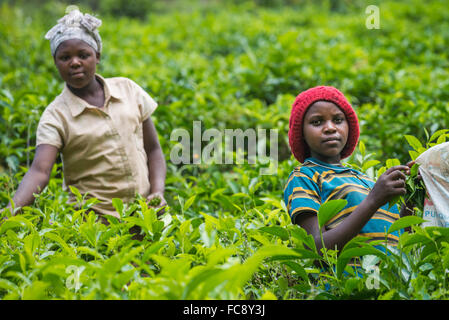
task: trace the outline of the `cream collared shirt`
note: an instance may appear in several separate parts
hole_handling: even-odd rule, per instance
[[[95,107],[73,94],[66,85],[62,93],[44,110],[38,125],[36,137],[36,146],[43,144],[49,144],[58,148],[62,156],[64,179],[64,189],[68,190],[67,186],[73,185],[83,194],[88,193],[88,197],[95,197],[102,202],[92,206],[95,210],[101,213],[120,217],[112,205],[112,198],[121,198],[125,203],[132,201],[137,193],[145,197],[149,195],[150,189],[149,176],[146,153],[144,149],[142,124],[153,112],[158,104],[139,86],[131,80],[124,78],[105,78],[95,75],[103,84],[105,93],[105,105],[101,108]],[[71,201],[75,202],[75,198],[71,194]]]

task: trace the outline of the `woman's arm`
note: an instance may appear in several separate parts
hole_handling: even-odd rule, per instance
[[[158,138],[156,129],[150,117],[143,122],[143,132],[144,148],[148,159],[148,163],[150,186],[150,194],[147,199],[148,201],[157,196],[161,197],[161,202],[158,207],[164,206],[167,204],[164,198],[166,171],[166,163]]]
[[[323,238],[325,247],[331,249],[336,249],[341,250],[348,241],[357,236],[364,226],[371,218],[378,209],[396,196],[405,194],[405,175],[401,170],[407,171],[408,167],[400,165],[390,168],[379,178],[374,187],[365,199],[358,205],[356,209],[337,226],[333,229],[327,230],[323,227]],[[316,214],[306,213],[296,218],[296,223],[303,227],[307,232],[313,236],[319,253],[322,246],[318,223]]]
[[[58,153],[58,148],[54,146],[46,144],[41,144],[36,149],[36,153],[30,168],[23,178],[13,198],[14,206],[18,208],[31,205],[34,201],[33,193],[40,193],[48,184],[53,166],[56,161]],[[7,208],[11,208],[11,204],[8,204]]]

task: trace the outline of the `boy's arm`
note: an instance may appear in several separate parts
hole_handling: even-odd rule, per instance
[[[348,241],[357,236],[363,227],[371,218],[378,209],[394,197],[398,195],[404,195],[406,191],[405,188],[405,175],[401,170],[408,172],[408,167],[400,165],[390,168],[379,178],[374,187],[365,199],[358,205],[356,209],[337,226],[330,230],[323,230],[323,238],[325,247],[331,249],[336,249],[341,250]],[[296,223],[302,227],[310,234],[314,237],[317,248],[319,253],[322,246],[318,223],[316,214],[302,214],[297,218]]]
[[[42,144],[37,146],[34,159],[30,168],[23,178],[13,198],[14,204],[16,208],[19,208],[30,205],[34,202],[34,193],[40,193],[48,183],[52,169],[58,154],[58,148],[54,146],[46,144]],[[8,204],[7,208],[11,208],[11,204]]]
[[[157,196],[161,197],[161,203],[156,207],[161,207],[167,204],[164,198],[166,171],[166,163],[158,138],[157,131],[150,117],[143,122],[143,132],[144,148],[147,155],[149,172],[150,188],[150,194],[147,199],[148,201]],[[159,213],[163,213],[162,209]]]
[[[326,248],[333,249],[342,250],[345,244],[357,235],[377,210],[379,208],[366,198],[356,209],[337,226],[334,229],[326,230],[324,226],[322,230],[324,245]],[[314,237],[315,242],[318,252],[321,252],[322,244],[318,223],[318,219],[316,213],[305,213],[297,218],[296,223],[298,224]]]

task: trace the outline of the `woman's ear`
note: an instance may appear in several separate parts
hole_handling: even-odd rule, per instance
[[[99,64],[101,56],[101,53],[96,51],[96,60],[97,58],[96,64]]]

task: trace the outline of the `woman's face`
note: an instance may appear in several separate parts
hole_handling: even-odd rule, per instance
[[[55,64],[63,80],[70,86],[74,88],[80,89],[85,87],[95,78],[96,66],[99,62],[101,55],[85,42],[78,39],[70,39],[61,43],[57,49],[54,58]]]
[[[327,163],[339,163],[341,158],[341,152],[345,146],[348,138],[348,133],[349,129],[346,117],[342,110],[332,102],[322,101],[317,101],[309,107],[304,117],[303,132],[304,139],[310,150],[310,156]]]

